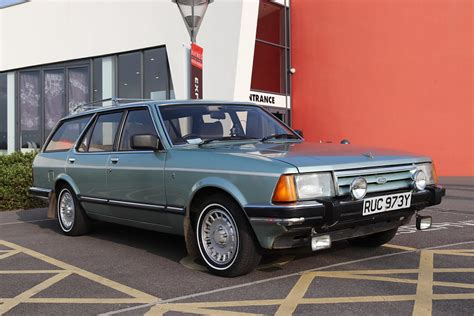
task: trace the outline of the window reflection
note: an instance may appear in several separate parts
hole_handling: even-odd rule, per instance
[[[120,98],[133,98],[137,99],[141,98],[142,87],[141,84],[141,53],[139,52],[132,53],[122,54],[118,56],[118,93]]]
[[[103,99],[102,88],[102,63],[103,59],[101,58],[95,58],[93,62],[93,90],[92,92],[93,100],[99,100]]]
[[[7,74],[0,74],[0,150],[7,150]]]
[[[44,73],[44,95],[45,117],[45,135],[48,135],[60,119],[65,116],[65,85],[64,70],[46,70]]]
[[[77,67],[75,68],[69,68],[68,71],[69,101],[68,104],[69,113],[72,113],[75,108],[82,104],[89,102],[89,67]]]
[[[40,72],[38,71],[20,72],[20,102],[21,132],[20,139],[21,147],[24,148],[38,149],[42,143],[40,102],[41,95],[40,82]]]
[[[144,52],[144,98],[150,99],[161,100],[168,99],[169,84],[168,81],[168,65],[166,52],[166,48],[159,48],[155,49],[151,49]]]

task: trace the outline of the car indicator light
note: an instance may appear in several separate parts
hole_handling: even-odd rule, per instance
[[[272,201],[278,203],[287,203],[296,202],[297,199],[294,176],[292,175],[282,175],[279,179],[274,192],[273,196]]]

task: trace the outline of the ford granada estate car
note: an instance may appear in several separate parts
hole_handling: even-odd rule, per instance
[[[373,247],[384,244],[394,237],[399,226],[407,224],[415,214],[418,230],[431,227],[431,217],[418,215],[423,208],[440,203],[445,190],[437,184],[437,177],[432,159],[391,150],[361,148],[348,144],[310,143],[262,108],[251,103],[196,101],[179,101],[165,102],[143,101],[135,103],[89,109],[62,119],[51,133],[33,164],[34,185],[28,192],[32,195],[50,200],[49,216],[57,217],[60,228],[66,235],[81,235],[90,231],[91,220],[105,221],[184,236],[188,251],[199,256],[212,273],[223,276],[238,276],[252,271],[258,264],[265,250],[305,247],[314,251],[330,247],[333,241],[346,240],[353,245]]]

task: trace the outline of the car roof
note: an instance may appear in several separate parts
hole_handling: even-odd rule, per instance
[[[259,105],[251,102],[230,101],[216,100],[192,100],[187,99],[183,100],[150,100],[135,102],[99,107],[68,115],[61,120],[63,120],[89,115],[96,113],[116,110],[125,109],[133,107],[142,106],[156,105],[160,107],[170,106],[171,105],[175,106],[196,105],[247,105],[260,107]]]

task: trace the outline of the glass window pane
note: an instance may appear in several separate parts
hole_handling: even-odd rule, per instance
[[[102,58],[95,58],[93,62],[93,100],[99,100],[103,99],[102,92],[102,82],[103,84],[102,75]]]
[[[141,82],[141,54],[138,52],[132,53],[122,54],[118,56],[118,94],[120,98],[141,98],[142,89]]]
[[[80,105],[89,102],[89,85],[90,87],[89,78],[89,67],[68,68],[68,84],[69,100],[68,105],[69,113],[72,113],[75,108]]]
[[[168,79],[168,66],[166,50],[165,48],[158,48],[145,51],[144,54],[144,98],[149,99],[161,100],[168,99],[168,92],[169,88]]]
[[[21,148],[29,148],[36,149],[40,148],[42,142],[41,123],[40,119],[41,117],[40,97],[41,99],[40,76],[40,72],[38,71],[20,72],[20,82],[19,86],[20,90],[20,121],[21,133],[20,140]]]
[[[58,128],[48,144],[45,151],[56,151],[63,150],[65,151],[71,149],[73,145],[76,141],[80,134],[87,124],[91,117],[92,116],[87,116],[72,120],[69,120],[65,122]]]
[[[148,110],[145,109],[141,110],[130,111],[127,117],[123,132],[121,139],[120,150],[132,150],[131,143],[131,138],[135,135],[140,135],[149,134],[157,136],[155,128],[152,120]]]
[[[0,74],[0,150],[7,150],[7,74]]]
[[[256,38],[262,40],[273,43],[285,46],[285,19],[284,15],[285,13],[285,9],[283,6],[272,3],[267,0],[260,0],[258,17]]]
[[[164,123],[164,125],[173,144],[187,144],[192,139],[207,139],[225,136],[232,136],[256,139],[260,139],[267,136],[277,134],[294,134],[282,124],[282,123],[259,107],[242,105],[214,105],[210,106],[202,105],[186,105],[174,106],[170,105],[159,107]],[[288,138],[297,138],[291,136]]]
[[[122,117],[122,112],[118,112],[116,113],[100,115],[92,133],[92,135],[89,148],[89,152],[112,151],[116,133]]]
[[[46,70],[44,73],[44,95],[45,117],[45,135],[49,135],[49,134],[59,120],[66,115],[65,106],[65,81],[64,70]]]
[[[260,42],[256,42],[255,47],[253,66],[251,86],[251,89],[285,94],[285,86],[284,82],[286,74],[285,70],[285,58],[284,49]]]

